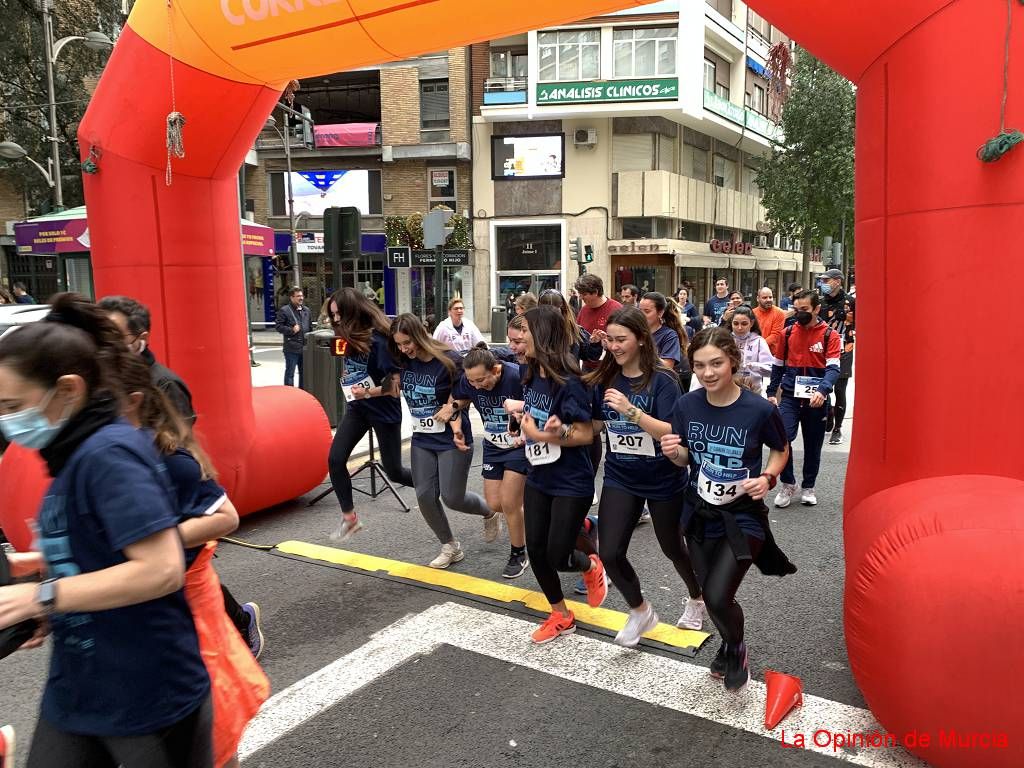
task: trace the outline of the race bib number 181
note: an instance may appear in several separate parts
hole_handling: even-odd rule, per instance
[[[526,457],[530,464],[534,466],[540,466],[554,463],[560,458],[561,446],[557,444],[545,442],[535,442],[527,441],[525,448]]]

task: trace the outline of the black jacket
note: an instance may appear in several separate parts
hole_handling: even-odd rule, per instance
[[[166,395],[190,428],[195,423],[196,417],[190,391],[182,379],[170,369],[158,362],[152,352],[147,347],[141,354],[142,359],[149,365],[152,383]]]
[[[290,302],[278,310],[275,329],[284,336],[284,352],[301,353],[304,347],[305,339],[305,334],[311,332],[312,320],[309,308],[303,304],[297,311]],[[293,327],[298,324],[300,329],[298,333],[293,332]]]

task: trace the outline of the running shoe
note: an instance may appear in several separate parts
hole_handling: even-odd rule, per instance
[[[657,626],[659,619],[650,603],[646,603],[639,609],[629,611],[626,625],[615,635],[614,642],[624,647],[632,648],[637,646],[642,635]]]
[[[535,644],[544,644],[556,639],[562,635],[573,633],[576,628],[574,617],[571,611],[567,616],[556,611],[552,611],[548,618],[543,622],[539,628],[532,633],[531,638]]]
[[[14,768],[15,764],[15,732],[13,726],[9,725],[0,726],[0,768]]]
[[[342,515],[341,521],[339,525],[330,535],[331,540],[341,543],[347,540],[353,535],[363,529],[361,521],[355,516],[349,517]]]
[[[774,506],[780,508],[788,507],[789,506],[796,491],[796,485],[794,484],[782,483],[779,491],[774,500]]]
[[[727,649],[726,653],[725,688],[730,691],[738,691],[749,681],[748,657],[745,643],[741,642],[734,648]]]
[[[525,551],[519,554],[514,553],[510,554],[509,560],[502,573],[502,576],[507,579],[513,579],[517,578],[523,574],[529,565],[529,561]]]
[[[458,562],[464,559],[465,554],[461,547],[458,541],[450,543],[442,544],[441,553],[429,563],[430,568],[445,569],[452,563]]]
[[[801,491],[801,504],[811,506],[818,504],[814,488],[803,488]]]
[[[608,578],[600,558],[596,555],[590,555],[591,568],[583,573],[583,577],[587,590],[587,602],[589,606],[595,608],[602,605],[607,596],[608,586]]]
[[[646,504],[638,520],[637,525],[647,524],[651,522],[651,514],[649,509]]]
[[[709,675],[717,679],[721,679],[725,677],[727,666],[727,650],[724,640],[720,645],[718,651],[709,668]]]
[[[488,517],[483,518],[483,524],[484,528],[483,537],[484,542],[489,543],[493,542],[497,539],[500,532],[500,513],[494,512]]]
[[[262,653],[264,645],[264,636],[262,632],[260,621],[260,607],[254,602],[247,602],[240,607],[249,618],[249,625],[245,635],[246,641],[255,659],[259,659]]]
[[[830,445],[838,445],[842,444],[843,440],[843,436],[840,429],[835,429],[831,434],[829,442]]]
[[[691,598],[687,597],[684,607],[684,612],[675,625],[679,628],[697,630],[701,630],[705,611],[705,604],[702,598]]]

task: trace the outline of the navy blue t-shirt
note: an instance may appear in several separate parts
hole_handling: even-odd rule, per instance
[[[163,457],[171,484],[176,494],[177,504],[176,508],[182,520],[207,516],[217,511],[227,499],[226,492],[217,482],[211,479],[202,479],[202,471],[200,465],[190,453],[183,449],[179,449],[174,453]],[[186,567],[190,567],[206,544],[185,550]]]
[[[491,391],[474,388],[467,380],[464,373],[459,379],[452,394],[456,400],[471,400],[482,417],[485,431],[484,438],[483,462],[489,464],[503,463],[515,460],[525,460],[524,447],[507,447],[512,443],[508,430],[508,415],[503,405],[505,399],[522,400],[523,395],[518,364],[502,363],[501,377]]]
[[[681,347],[679,337],[675,331],[663,324],[659,329],[652,334],[657,350],[657,356],[661,359],[669,359],[678,364],[681,358]]]
[[[617,488],[636,496],[656,500],[669,500],[684,489],[686,473],[661,454],[660,440],[643,431],[640,426],[631,422],[603,402],[605,388],[601,388],[602,412],[600,419],[605,422],[607,450],[605,454],[604,486]],[[679,393],[678,383],[668,372],[657,371],[651,378],[647,388],[638,392],[633,391],[633,385],[639,383],[639,379],[630,379],[620,373],[609,388],[618,390],[639,410],[661,421],[670,422]]]
[[[386,337],[375,329],[372,333],[369,352],[363,355],[355,354],[348,355],[344,360],[345,370],[341,384],[345,386],[351,386],[368,378],[372,380],[374,386],[379,386],[386,382],[392,375],[400,370],[389,351]],[[348,407],[358,412],[371,422],[391,424],[402,422],[402,412],[399,398],[389,394],[376,397],[354,400],[348,403]]]
[[[592,420],[594,405],[592,388],[585,386],[578,376],[569,375],[561,387],[537,373],[523,388],[523,397],[526,407],[536,421],[538,428],[542,428],[551,415],[557,415],[564,424],[585,423]],[[527,482],[549,496],[584,497],[592,498],[594,491],[594,472],[590,457],[590,446],[568,447],[559,444],[560,456],[554,463],[536,466],[530,465]],[[521,375],[525,375],[527,366],[521,367]]]
[[[715,324],[719,324],[724,313],[728,307],[730,300],[728,294],[725,298],[720,298],[715,294],[705,303],[704,314],[709,317]]]
[[[200,654],[192,616],[181,589],[170,595],[123,608],[85,613],[57,613],[50,619],[54,642],[49,675],[42,701],[42,717],[63,731],[94,736],[119,737],[149,734],[174,724],[195,709],[209,693],[210,681]],[[161,531],[175,527],[180,519],[166,469],[149,435],[120,421],[97,430],[80,445],[49,487],[39,514],[39,546],[47,562],[50,577],[66,577],[97,571],[127,562],[123,549]]]
[[[697,494],[698,475],[703,461],[729,468],[747,468],[750,478],[755,478],[762,473],[763,446],[782,451],[787,445],[786,431],[779,410],[766,400],[742,388],[739,398],[730,406],[720,407],[708,404],[706,391],[702,388],[679,397],[672,416],[672,433],[680,435],[689,451],[690,481],[684,506],[683,525],[687,525],[699,498]],[[763,528],[752,512],[737,512],[736,518],[740,528],[746,533],[760,539],[764,539]],[[719,521],[706,521],[705,536],[720,537],[725,535],[724,528]]]
[[[452,386],[452,379],[443,363],[434,357],[428,363],[412,357],[407,360],[401,374],[402,393],[412,415],[414,428],[411,445],[433,451],[443,451],[456,449],[451,424],[446,422],[442,431],[433,416],[448,401]],[[472,445],[471,424],[467,413],[463,411],[460,418],[466,445]],[[456,381],[461,374],[463,360],[458,353],[450,350],[447,355],[454,365]],[[423,428],[441,430],[437,432],[417,431]]]

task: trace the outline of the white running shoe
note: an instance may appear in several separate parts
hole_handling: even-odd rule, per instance
[[[343,542],[362,529],[363,525],[358,518],[348,519],[343,515],[340,524],[330,535],[330,539],[337,542]]]
[[[789,506],[796,491],[796,485],[794,484],[782,483],[779,491],[774,500],[774,506],[780,508],[788,507]]]
[[[494,512],[488,517],[483,518],[483,524],[484,528],[483,537],[484,542],[491,543],[497,539],[500,532],[501,520],[499,512]]]
[[[622,646],[631,648],[637,645],[642,635],[658,625],[658,617],[650,603],[645,603],[645,607],[629,611],[627,621],[623,629],[619,631],[613,641]]]
[[[703,598],[691,598],[687,597],[684,607],[684,612],[675,625],[679,628],[697,630],[702,630],[703,620],[705,612],[705,604]]]
[[[439,555],[429,563],[430,568],[445,569],[452,563],[458,562],[464,559],[466,553],[461,549],[460,542],[455,542],[443,544]]]
[[[801,492],[801,504],[810,506],[818,504],[814,488],[804,488]]]

